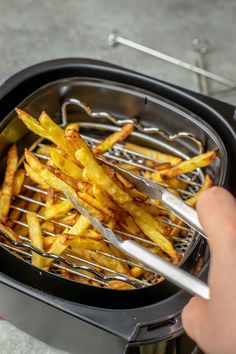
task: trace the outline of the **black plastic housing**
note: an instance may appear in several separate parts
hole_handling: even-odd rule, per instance
[[[79,344],[81,353],[92,353],[96,347],[98,353],[124,353],[128,346],[144,344],[173,338],[183,333],[180,315],[183,308],[190,296],[166,281],[156,287],[150,287],[146,289],[135,290],[135,295],[130,291],[126,298],[118,291],[112,291],[110,303],[108,295],[103,296],[103,289],[95,288],[90,292],[89,287],[81,284],[79,288],[72,282],[54,277],[33,267],[29,267],[24,261],[20,261],[6,251],[1,250],[0,259],[0,274],[1,292],[5,301],[0,302],[0,313],[15,325],[31,334],[60,348],[76,353]],[[35,65],[20,72],[9,79],[0,87],[0,101],[1,117],[7,116],[9,112],[31,93],[45,84],[55,80],[77,76],[99,78],[123,83],[155,93],[186,108],[195,114],[200,116],[217,131],[226,146],[227,154],[230,158],[224,185],[236,195],[236,186],[233,178],[234,172],[232,167],[236,162],[236,140],[235,107],[154,79],[110,64],[92,60],[75,58],[55,60]],[[208,271],[208,261],[198,276],[206,281]],[[189,258],[186,267],[195,261],[199,248],[195,250]],[[20,310],[21,317],[17,316],[17,308],[24,308],[24,303],[29,304],[30,312]],[[70,328],[77,326],[77,337],[72,341]],[[61,326],[57,326],[58,320],[67,323],[68,330],[63,332]],[[205,244],[199,244],[202,253],[206,252],[206,261],[208,254]],[[53,329],[54,336],[58,340],[52,340],[52,336],[48,335],[52,330],[52,322],[56,328]],[[85,336],[92,336],[93,344],[89,343]],[[44,291],[40,290],[42,282]],[[110,347],[106,347],[109,341]],[[45,317],[40,316],[43,312]],[[62,332],[64,337],[62,342]]]

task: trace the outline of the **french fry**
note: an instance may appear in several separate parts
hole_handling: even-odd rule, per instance
[[[182,174],[191,172],[197,168],[202,168],[207,166],[212,162],[216,155],[216,151],[209,151],[201,155],[196,156],[189,160],[183,161],[177,165],[169,169],[154,173],[153,179],[156,175],[160,175],[163,180],[164,178],[164,182],[167,178],[172,178]]]
[[[90,223],[88,219],[87,219],[82,215],[80,215],[79,219],[77,221],[74,225],[67,233],[71,235],[75,235],[79,237],[83,235],[90,225]]]
[[[61,234],[62,235],[58,235],[58,237],[54,237],[55,239],[54,241],[49,248],[48,247],[47,253],[54,254],[59,256],[67,249],[68,245],[72,238],[72,236]],[[49,258],[45,258],[44,261],[44,267],[49,268],[53,261],[53,259]]]
[[[72,204],[69,200],[64,200],[60,202],[46,207],[44,213],[46,220],[54,219],[55,218],[59,218],[63,216],[72,209],[74,208]]]
[[[42,164],[40,162],[37,158],[37,157],[27,150],[25,150],[25,158],[27,162],[29,165],[39,177],[45,183],[50,187],[54,188],[55,190],[63,192],[69,195],[73,198],[78,201],[78,203],[89,210],[91,214],[100,220],[104,219],[103,218],[102,214],[97,210],[91,206],[89,205],[78,197],[76,191],[69,185],[65,182],[59,178],[57,177]]]
[[[41,226],[41,230],[44,231],[51,233],[55,233],[55,224],[49,221],[46,221],[42,223]]]
[[[107,215],[112,218],[113,217],[115,216],[113,211],[108,208],[105,204],[101,202],[87,193],[83,192],[79,192],[77,193],[80,198],[101,212],[105,213]]]
[[[18,169],[15,174],[15,176],[13,184],[13,189],[12,194],[13,196],[17,196],[21,191],[22,190],[25,178],[25,170],[23,169]]]
[[[166,154],[155,150],[137,145],[130,143],[126,143],[125,146],[128,150],[134,151],[148,157],[158,160],[162,162],[168,162],[173,166],[181,162],[182,160],[181,158],[171,155]]]
[[[161,232],[165,231],[165,229],[162,224],[157,221],[154,217],[142,209],[135,205],[135,203],[126,203],[123,207],[132,214],[135,222],[140,228],[146,236],[156,243],[159,247],[171,257],[175,260],[177,260],[177,254],[172,244],[166,237],[161,234]]]
[[[11,199],[13,191],[13,187],[15,174],[17,169],[18,159],[16,145],[14,144],[9,150],[7,156],[7,163],[6,170],[2,187],[2,190],[0,198],[0,222],[4,223],[6,222],[10,206]]]
[[[41,145],[43,146],[39,146],[36,151],[39,154],[49,157],[51,157],[51,152],[55,150],[58,151],[56,147],[51,145]]]
[[[95,183],[93,186],[93,194],[96,199],[105,205],[109,208],[117,211],[118,207],[119,208],[116,203],[113,202],[109,197],[106,192],[102,191]]]
[[[1,231],[4,235],[5,234],[10,237],[13,241],[18,241],[19,239],[18,235],[10,228],[1,223],[0,224],[0,233]]]
[[[63,156],[63,155],[60,151],[56,150],[52,150],[51,153],[51,157],[56,167],[69,176],[76,180],[80,179],[82,176],[82,169],[77,165]]]
[[[144,176],[147,178],[149,178],[158,183],[163,184],[170,187],[174,189],[180,189],[185,190],[187,186],[187,183],[183,181],[176,178],[165,178],[161,175],[162,171],[163,170],[156,172],[150,174],[148,170],[148,172],[145,172]]]
[[[58,219],[58,221],[65,224],[69,226],[73,226],[76,222],[80,216],[80,215],[77,211],[73,211],[73,212]]]
[[[61,148],[70,156],[74,158],[75,149],[68,143],[64,136],[65,132],[62,128],[61,128],[48,116],[46,112],[42,112],[39,118],[39,121],[41,125],[48,133],[48,134],[53,142]]]
[[[31,245],[35,247],[42,251],[44,251],[43,246],[43,239],[42,235],[39,221],[35,213],[27,213],[26,216],[27,221],[29,228],[29,236],[31,241]],[[38,254],[34,252],[32,252],[32,264],[37,267],[42,268],[44,267],[44,257],[43,257]]]
[[[118,131],[112,134],[106,138],[99,144],[94,148],[93,147],[93,151],[96,156],[99,155],[100,155],[107,151],[115,145],[115,144],[124,140],[133,132],[134,128],[135,127],[131,124],[126,124]]]
[[[46,208],[49,207],[51,207],[55,202],[55,193],[53,188],[49,187],[47,191],[46,198]]]
[[[101,188],[109,193],[113,200],[121,204],[132,200],[128,193],[123,190],[109,178],[101,166],[97,162],[92,152],[88,148],[87,152],[84,148],[78,149],[75,155],[77,160],[81,163],[86,167],[83,172],[83,176],[93,183],[94,183],[101,187]]]
[[[103,239],[103,235],[98,232],[97,230],[93,229],[88,229],[84,232],[84,236],[90,238],[99,240]]]
[[[65,129],[65,134],[67,134],[68,130],[74,130],[78,132],[80,128],[79,123],[71,123],[67,125]]]
[[[121,219],[124,219],[122,220],[120,222],[123,228],[127,230],[130,234],[138,235],[139,234],[141,230],[140,229],[135,222],[132,217],[132,216],[127,215]],[[124,220],[124,223],[123,221]]]
[[[207,176],[206,174],[204,182],[202,186],[198,192],[192,197],[186,200],[185,202],[192,207],[196,207],[195,206],[200,195],[203,191],[208,189],[212,187],[213,185],[213,181],[208,174]]]

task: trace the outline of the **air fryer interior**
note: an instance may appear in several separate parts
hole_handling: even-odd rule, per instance
[[[184,131],[201,142],[206,150],[218,150],[218,155],[211,167],[207,168],[207,172],[213,177],[215,185],[223,185],[227,166],[227,157],[223,143],[215,131],[204,122],[201,118],[169,101],[149,92],[118,83],[99,79],[74,77],[73,78],[54,81],[40,88],[24,99],[18,106],[36,117],[44,110],[55,119],[58,124],[62,124],[62,105],[69,99],[74,98],[86,103],[94,112],[108,112],[118,119],[136,118],[144,127],[156,127],[170,135],[174,135]],[[18,279],[26,283],[74,301],[102,306],[127,307],[133,302],[133,306],[139,306],[141,301],[147,303],[160,300],[176,291],[175,287],[166,282],[146,288],[129,291],[122,291],[122,295],[119,291],[105,289],[96,289],[90,286],[76,283],[63,279],[58,279],[44,272],[40,272],[41,277],[40,286],[36,280],[40,277],[22,276],[22,272]],[[169,141],[158,134],[144,134],[137,132],[132,134],[132,141],[148,146],[157,148],[165,152],[172,153],[187,158],[199,153],[199,145],[192,140],[180,137],[173,141]],[[25,148],[30,146],[35,140],[35,136],[17,119],[14,110],[2,121],[1,131],[0,154],[4,155],[10,143],[16,142],[21,154]],[[118,129],[105,118],[97,119],[96,122],[84,112],[74,105],[68,105],[67,114],[68,122],[80,121],[84,131],[92,137],[101,137],[114,130]],[[204,250],[199,243],[195,242],[188,255],[188,260],[183,266],[189,269],[194,268],[199,247]],[[26,270],[30,267],[30,272],[39,275],[39,271],[32,266],[23,265],[24,261],[18,260]],[[88,289],[93,291],[92,295],[98,294],[92,301],[90,296],[85,299],[83,295]],[[122,304],[117,305],[116,300],[126,297],[127,302],[122,300]],[[6,273],[17,278],[16,274],[8,269]],[[112,300],[107,301],[106,296],[110,297],[112,291]],[[67,290],[61,289],[65,286]],[[135,298],[134,302],[129,301]]]

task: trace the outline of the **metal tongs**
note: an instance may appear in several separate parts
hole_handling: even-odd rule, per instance
[[[123,240],[110,229],[104,226],[99,220],[95,218],[70,195],[66,194],[66,197],[71,201],[74,206],[82,215],[88,219],[95,229],[99,232],[110,242],[115,246],[131,257],[141,262],[154,271],[162,275],[171,282],[190,293],[206,299],[210,299],[210,291],[208,285],[202,281],[158,256],[151,253],[137,243],[131,240]],[[110,166],[114,169],[135,186],[137,190],[146,194],[151,198],[160,200],[164,204],[177,216],[199,233],[206,238],[203,230],[200,224],[196,211],[163,187],[143,177],[136,175],[131,172],[110,163],[106,161],[102,160],[102,162]]]

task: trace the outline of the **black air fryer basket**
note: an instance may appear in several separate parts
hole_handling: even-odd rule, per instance
[[[157,146],[168,152],[187,158],[200,152],[201,148],[218,150],[216,161],[207,171],[214,179],[215,184],[225,186],[235,194],[236,190],[233,184],[233,173],[232,168],[236,154],[234,113],[235,108],[229,105],[106,63],[85,59],[62,59],[39,64],[22,71],[5,82],[0,89],[1,122],[0,127],[0,156],[4,156],[11,143],[16,142],[20,153],[34,142],[35,138],[16,117],[14,109],[17,106],[37,117],[43,109],[60,124],[79,120],[91,139],[95,139],[108,131],[113,131],[118,128],[109,119],[89,116],[78,104],[78,100],[84,102],[96,113],[107,112],[120,121],[135,117],[144,128],[155,127],[162,131],[155,134],[148,134],[138,131],[131,136],[134,142],[142,142],[151,147]],[[165,280],[159,284],[128,290],[114,290],[77,283],[38,269],[12,254],[8,249],[1,247],[0,262],[0,276],[1,290],[0,313],[15,325],[34,336],[62,349],[76,353],[125,353],[129,348],[179,337],[183,332],[181,321],[181,311],[191,297]],[[205,281],[207,279],[209,256],[207,244],[195,234],[190,241],[189,247],[185,251],[184,261],[181,267],[194,273],[200,259],[205,261],[197,276]],[[180,132],[188,132],[187,137],[179,136],[172,140]],[[202,178],[201,170],[198,177]],[[180,348],[179,353],[184,353]]]

